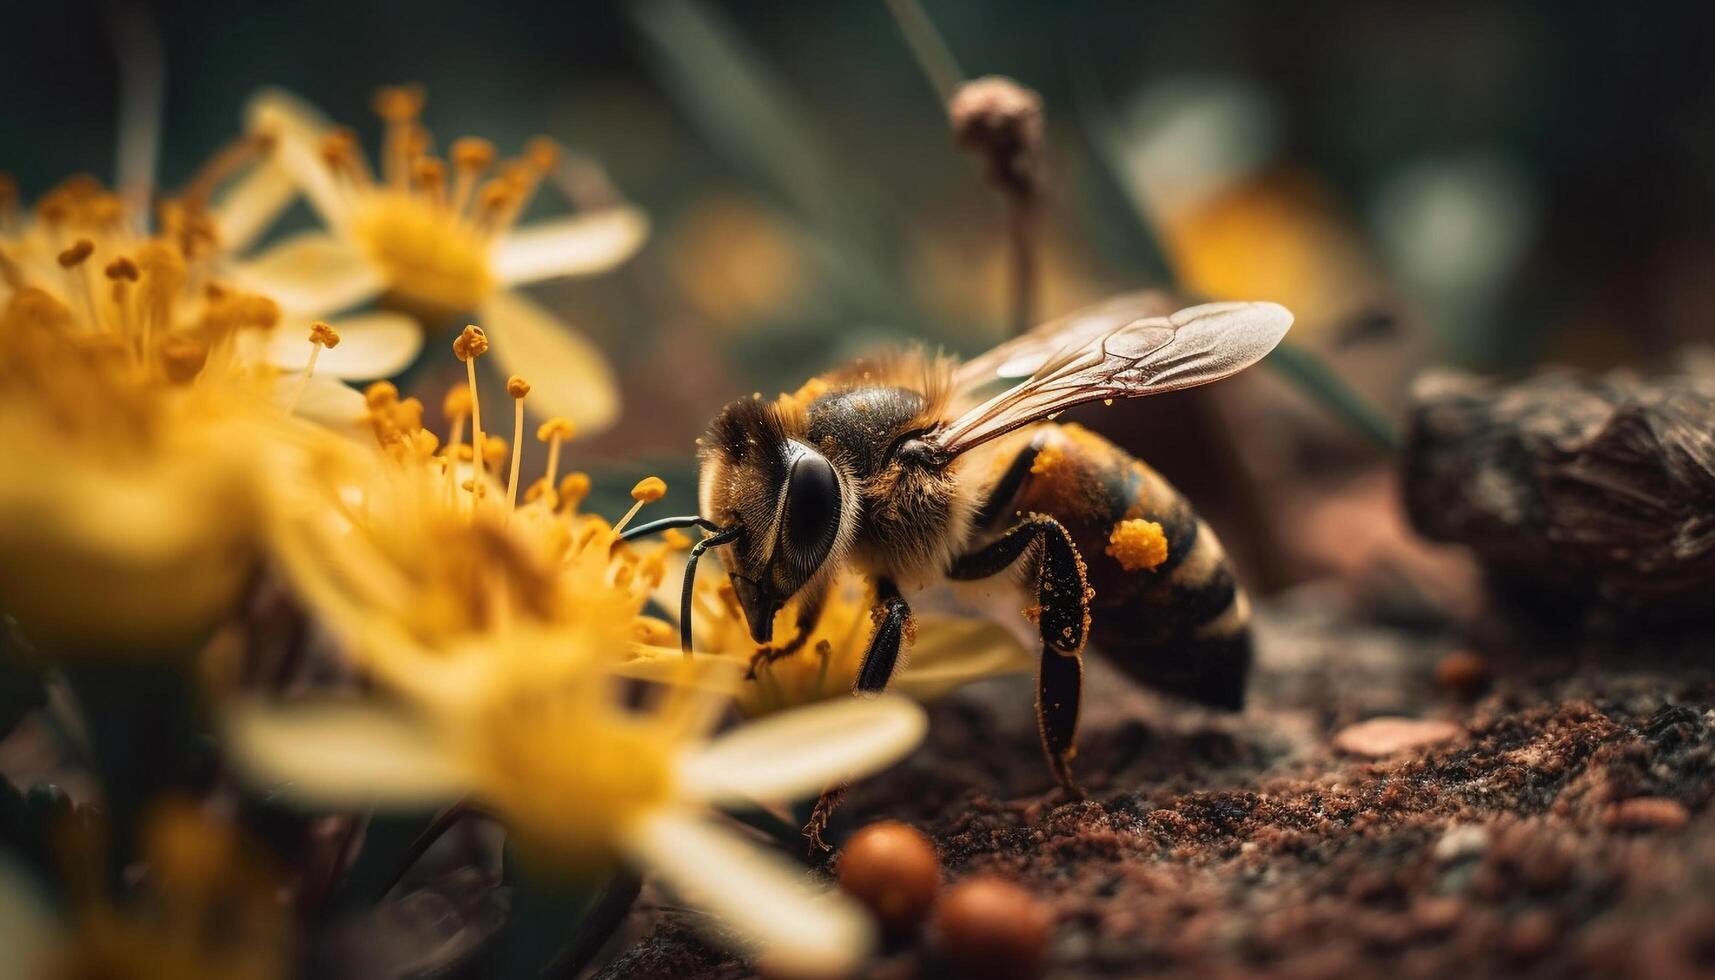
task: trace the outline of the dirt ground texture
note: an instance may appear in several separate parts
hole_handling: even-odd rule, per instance
[[[1715,678],[1708,635],[1553,634],[1512,625],[1492,630],[1477,647],[1443,624],[1357,606],[1335,589],[1309,586],[1273,599],[1258,611],[1259,660],[1244,713],[1221,716],[1147,694],[1090,657],[1078,769],[1089,798],[1068,803],[1051,788],[1031,717],[1031,685],[1017,678],[983,683],[933,707],[930,740],[907,762],[851,791],[831,840],[883,816],[909,821],[933,836],[949,881],[987,871],[1018,881],[1051,907],[1057,922],[1047,976],[1715,976],[1715,823],[1706,806],[1715,788]],[[647,894],[631,918],[633,941],[604,967],[601,977],[745,977],[751,970],[699,942],[691,915]],[[1450,722],[1451,739],[1374,758],[1354,754],[1364,730],[1335,737],[1358,721],[1387,715]],[[873,977],[941,976],[953,972],[926,936],[894,945],[870,969]]]

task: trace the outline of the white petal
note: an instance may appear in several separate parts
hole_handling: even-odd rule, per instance
[[[231,255],[245,251],[297,197],[298,188],[289,173],[271,161],[262,161],[252,167],[218,195],[211,208],[218,232],[220,246]]]
[[[280,89],[268,88],[255,95],[246,107],[246,124],[250,132],[265,132],[274,136],[273,161],[289,175],[331,229],[343,227],[347,207],[319,154],[321,141],[332,126],[319,111],[303,100]]]
[[[493,272],[504,283],[511,285],[570,275],[592,275],[609,270],[632,256],[647,238],[648,219],[639,208],[620,206],[600,211],[530,223],[507,234],[495,246],[491,256]]]
[[[906,667],[895,675],[894,686],[899,692],[919,701],[934,700],[965,684],[985,677],[1031,672],[1037,668],[1038,654],[1022,645],[1011,631],[992,621],[979,618],[919,616],[916,638]]]
[[[342,433],[349,433],[366,420],[368,410],[362,393],[340,380],[321,376],[319,372],[304,385],[300,376],[285,376],[278,381],[275,391],[282,407],[295,396],[296,400],[292,414]]]
[[[277,138],[289,138],[315,146],[333,127],[332,121],[308,101],[282,88],[264,87],[251,96],[244,109],[244,123],[247,131],[252,133],[269,132]]]
[[[232,762],[254,783],[283,784],[290,797],[310,807],[341,807],[387,805],[417,807],[449,801],[463,794],[471,783],[465,772],[438,743],[433,732],[393,711],[370,705],[329,703],[284,707],[256,703],[237,706],[227,714],[226,725],[228,751]]]
[[[238,284],[273,298],[287,311],[308,316],[320,316],[357,305],[378,295],[384,287],[383,277],[367,259],[342,241],[322,231],[307,231],[289,237],[235,268],[234,277]]]
[[[390,377],[400,372],[415,360],[422,348],[423,330],[416,320],[404,314],[391,312],[377,312],[336,318],[329,321],[341,338],[338,346],[320,351],[316,363],[315,376],[354,380],[363,380]],[[282,322],[268,337],[267,361],[278,367],[289,370],[301,370],[307,362],[310,350],[308,338],[311,321],[307,317]]]
[[[533,386],[526,404],[541,416],[563,415],[572,421],[581,434],[604,430],[616,420],[619,409],[617,383],[605,356],[591,341],[533,301],[514,291],[496,290],[479,309],[479,324],[489,335],[492,353],[504,375],[519,374]]]
[[[685,900],[716,915],[741,942],[781,974],[793,976],[844,976],[867,958],[873,943],[873,928],[867,915],[838,893],[814,887],[806,879],[805,869],[746,841],[731,832],[686,813],[663,810],[639,820],[626,842],[627,850]]]
[[[681,763],[680,782],[685,794],[717,803],[802,798],[878,770],[904,756],[922,740],[928,723],[922,707],[903,697],[885,696],[874,699],[840,699],[797,708],[747,723],[719,737]]]

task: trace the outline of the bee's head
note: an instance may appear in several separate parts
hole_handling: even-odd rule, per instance
[[[716,420],[704,442],[700,480],[701,512],[721,527],[737,530],[721,555],[756,643],[770,642],[775,613],[789,599],[809,587],[820,585],[839,563],[856,521],[856,501],[852,478],[799,435],[789,434],[789,423],[775,405],[755,400],[743,400],[729,405]]]

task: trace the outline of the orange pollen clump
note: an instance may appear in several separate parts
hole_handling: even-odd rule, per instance
[[[375,382],[368,386],[364,392],[366,407],[372,410],[383,408],[397,403],[399,398],[399,392],[396,386],[391,382],[383,380]]]
[[[470,413],[472,405],[471,396],[468,386],[462,384],[448,390],[442,404],[442,413],[449,420],[467,417]]]
[[[58,263],[63,268],[69,269],[79,265],[91,256],[94,250],[94,244],[90,239],[79,239],[69,248],[58,254]]]
[[[140,278],[140,269],[134,261],[126,257],[121,256],[108,264],[103,271],[106,277],[112,280],[124,280],[134,282]]]
[[[1117,522],[1113,527],[1105,552],[1118,561],[1126,571],[1154,570],[1168,558],[1168,544],[1161,524],[1143,519],[1128,519]]]
[[[1064,455],[1057,447],[1050,445],[1042,448],[1032,462],[1030,471],[1032,475],[1046,475],[1058,468],[1064,463]]]
[[[341,339],[337,331],[329,324],[324,321],[315,321],[312,326],[309,335],[310,342],[319,346],[331,349],[337,347]]]
[[[489,342],[483,330],[475,325],[466,325],[459,337],[455,339],[453,346],[454,353],[461,362],[467,362],[483,355],[489,349]]]
[[[378,117],[389,122],[405,122],[415,119],[421,112],[426,100],[426,93],[420,85],[400,85],[398,86],[384,86],[377,91],[373,107]]]
[[[513,375],[507,380],[507,392],[513,399],[524,399],[531,389],[529,383],[519,376]]]
[[[576,432],[572,423],[564,417],[557,416],[549,419],[540,425],[537,431],[538,441],[549,442],[555,439],[570,440]]]
[[[665,482],[658,477],[650,476],[638,482],[631,491],[632,498],[641,503],[651,503],[659,500],[665,495],[667,488]]]
[[[451,145],[450,156],[454,166],[460,171],[473,172],[481,172],[491,166],[496,158],[496,149],[492,143],[479,137],[465,137],[457,140]]]

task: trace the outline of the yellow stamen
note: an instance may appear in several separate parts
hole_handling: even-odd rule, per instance
[[[186,384],[197,376],[206,364],[209,352],[207,346],[194,338],[181,334],[171,334],[164,337],[159,347],[158,354],[163,371],[168,381],[174,384]]]
[[[514,375],[509,378],[507,384],[508,394],[514,399],[515,409],[515,422],[510,471],[507,484],[508,492],[508,516],[515,509],[517,497],[517,487],[520,473],[522,447],[524,436],[524,413],[523,402],[530,389],[530,385],[521,377]]]
[[[559,484],[558,493],[561,502],[569,514],[575,512],[577,508],[589,494],[592,486],[590,478],[586,473],[574,472],[566,476]]]
[[[469,205],[476,187],[478,178],[492,165],[496,157],[495,147],[489,141],[474,137],[465,137],[452,143],[450,155],[456,174],[454,190],[450,208],[456,213],[462,214]]]
[[[402,189],[406,184],[409,173],[410,146],[415,120],[421,113],[426,97],[421,85],[385,86],[378,90],[374,102],[374,111],[386,124],[386,134],[384,140],[383,170],[387,182]]]
[[[291,414],[310,383],[321,349],[337,347],[340,341],[337,331],[330,325],[323,321],[315,321],[311,328],[308,339],[311,345],[311,351],[305,369],[293,395],[286,405],[286,414]]]
[[[471,445],[477,483],[481,482],[484,472],[481,448],[484,444],[481,426],[479,401],[475,368],[475,360],[487,351],[489,345],[485,333],[475,325],[467,325],[453,344],[455,355],[467,366],[467,382],[471,397],[472,440]]]
[[[649,476],[638,482],[631,491],[631,495],[635,502],[628,512],[614,527],[614,533],[618,535],[645,504],[660,500],[665,495],[667,488],[665,482],[657,476]]]
[[[549,443],[549,455],[544,482],[548,488],[554,487],[557,478],[562,442],[574,436],[575,430],[570,420],[563,417],[556,416],[543,423],[537,430],[537,439]]]

